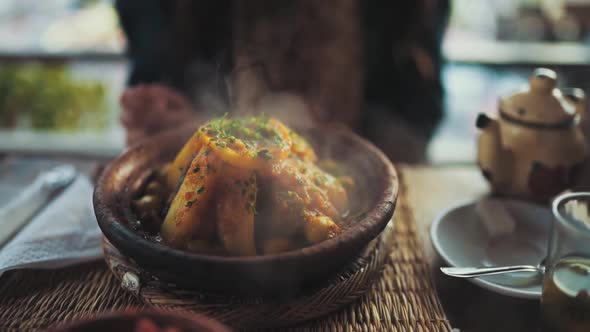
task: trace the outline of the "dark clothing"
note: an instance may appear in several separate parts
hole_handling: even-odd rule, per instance
[[[131,68],[128,83],[134,85],[141,83],[150,83],[161,82],[164,77],[163,61],[165,57],[165,49],[164,45],[165,35],[170,28],[169,15],[167,6],[162,6],[160,0],[144,0],[140,1],[116,1],[116,8],[118,12],[121,25],[126,35],[127,41],[127,53],[131,63]]]
[[[371,117],[366,114],[374,108],[388,111],[409,124],[424,138],[430,137],[442,115],[442,89],[440,79],[441,60],[440,45],[449,10],[449,0],[376,0],[356,2],[358,20],[348,19],[345,6],[337,6],[348,1],[325,1],[305,4],[306,0],[267,1],[263,0],[240,2],[236,0],[197,1],[175,0],[117,0],[116,6],[128,40],[128,53],[132,63],[129,84],[160,82],[174,87],[190,96],[201,86],[211,89],[211,85],[226,99],[231,95],[223,78],[236,70],[236,35],[251,36],[241,32],[253,25],[253,40],[266,35],[265,28],[271,30],[268,35],[277,36],[283,28],[288,39],[316,35],[288,25],[320,27],[317,34],[342,38],[338,24],[358,24],[361,53],[359,64],[362,75],[354,75],[348,62],[344,61],[342,70],[332,70],[333,79],[319,81],[341,84],[337,78],[358,80],[362,102],[358,128],[362,133],[371,130]],[[292,47],[286,46],[279,65],[294,68],[294,74],[286,70],[284,76],[296,76],[297,72],[316,78],[315,72],[336,62],[332,58],[316,64],[309,62],[305,41],[295,41]],[[275,84],[276,67],[270,65],[265,75],[269,88],[300,91],[304,94],[318,88],[303,77],[282,78]],[[277,55],[271,51],[264,53],[264,48],[272,49],[282,47],[280,38],[269,45],[256,45],[250,54],[262,49],[261,62],[265,62],[264,54]],[[339,40],[335,53],[354,48],[356,41],[351,38],[351,47]],[[344,101],[342,105],[331,101],[321,106],[344,109],[351,101]],[[295,12],[306,17],[303,19],[289,19]],[[263,23],[254,26],[256,17],[263,17]],[[324,16],[325,14],[342,15],[342,19]],[[326,7],[325,11],[317,11],[318,3]],[[317,41],[308,49],[315,50],[319,46]],[[311,67],[312,75],[304,70]],[[347,94],[346,89],[335,90]]]
[[[425,137],[429,137],[442,117],[442,99],[443,93],[440,77],[442,63],[441,48],[443,33],[446,26],[449,9],[449,1],[437,1],[432,13],[423,13],[426,9],[418,5],[422,1],[410,0],[406,1],[373,0],[360,2],[362,5],[362,20],[365,62],[365,101],[367,105],[387,108],[409,123]],[[420,72],[418,56],[422,55],[426,56],[432,65],[431,72]]]

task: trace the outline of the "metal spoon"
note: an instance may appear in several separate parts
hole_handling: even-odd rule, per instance
[[[521,272],[536,272],[540,275],[544,274],[545,270],[544,261],[543,259],[537,266],[529,265],[517,265],[513,266],[493,267],[480,268],[472,267],[441,267],[440,270],[445,274],[453,277],[464,278],[471,278],[483,276],[495,275],[508,273]]]

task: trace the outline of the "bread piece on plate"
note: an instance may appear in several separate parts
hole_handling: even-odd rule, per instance
[[[507,235],[514,233],[516,225],[516,223],[509,211],[506,205],[502,200],[490,198],[483,198],[478,201],[475,206],[475,210],[487,232],[490,237],[495,237]]]

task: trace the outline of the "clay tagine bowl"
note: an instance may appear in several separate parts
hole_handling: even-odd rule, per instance
[[[143,269],[162,280],[183,288],[199,290],[214,293],[249,295],[289,296],[319,287],[332,276],[345,267],[384,229],[393,215],[398,192],[398,179],[393,166],[386,156],[372,144],[346,129],[331,127],[297,132],[307,137],[321,158],[331,158],[341,163],[350,170],[356,182],[357,192],[350,197],[353,202],[352,212],[357,212],[347,228],[336,237],[308,247],[279,254],[244,257],[225,257],[199,254],[178,250],[150,240],[133,228],[137,221],[131,209],[131,202],[138,188],[154,168],[172,160],[194,130],[181,130],[164,133],[144,141],[129,149],[113,161],[104,171],[97,183],[94,194],[94,207],[99,226],[106,237],[119,251],[133,260]]]
[[[75,322],[48,330],[51,332],[102,332],[106,331],[131,332],[154,331],[148,327],[156,327],[163,332],[165,328],[175,328],[174,331],[191,332],[231,332],[231,329],[214,320],[201,315],[177,312],[158,310],[147,310],[143,311],[131,310],[121,312],[117,312]]]

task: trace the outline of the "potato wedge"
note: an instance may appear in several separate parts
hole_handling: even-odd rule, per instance
[[[276,186],[284,191],[292,191],[298,194],[303,200],[305,204],[327,216],[333,219],[338,219],[341,214],[330,200],[325,187],[316,184],[316,175],[313,170],[309,169],[308,163],[304,163],[300,160],[295,158],[288,158],[272,166],[270,174]]]
[[[324,171],[316,165],[312,163],[307,163],[308,176],[317,187],[324,189],[330,201],[338,211],[341,214],[345,213],[348,208],[349,202],[348,195],[346,190],[339,179]]]
[[[220,119],[210,122],[199,129],[201,136],[202,144],[210,147],[222,160],[235,167],[258,170],[268,168],[272,162],[286,158],[291,154],[292,143],[288,128],[279,121],[271,118],[254,117],[245,119]]]
[[[254,225],[257,188],[256,175],[253,171],[239,169],[226,164],[223,169],[224,176],[219,182],[216,210],[217,218],[217,227],[218,237],[229,254],[242,256],[255,255],[256,253],[254,234]]]
[[[183,181],[170,206],[161,229],[161,233],[164,240],[173,247],[184,247],[188,241],[194,237],[202,238],[206,238],[206,234],[197,234],[200,229],[208,229],[204,223],[214,221],[210,220],[204,220],[213,196],[214,187],[217,176],[217,171],[214,167],[215,163],[215,158],[209,149],[204,148],[199,151],[197,155],[190,164]]]
[[[340,227],[330,218],[320,213],[313,211],[304,211],[305,227],[305,236],[308,242],[312,244],[320,242],[333,237],[340,232]]]
[[[290,131],[289,134],[292,141],[292,152],[298,156],[303,160],[309,162],[317,162],[317,156],[311,146],[306,139],[299,135],[293,131]]]
[[[303,212],[305,208],[305,204],[302,198],[296,192],[290,191],[281,191],[274,187],[271,193],[270,203],[268,208],[270,213],[265,220],[260,220],[257,224],[259,233],[263,239],[268,240],[276,237],[281,238],[290,238],[302,230],[304,225],[303,218]]]
[[[173,162],[166,167],[165,172],[166,182],[170,190],[176,190],[177,187],[183,174],[202,146],[202,141],[201,141],[199,132],[197,132],[191,136],[191,137],[185,144],[175,158]]]
[[[269,239],[264,242],[263,247],[264,254],[276,254],[287,251],[292,250],[296,248],[292,241],[288,238],[283,238],[279,237],[277,238]]]

